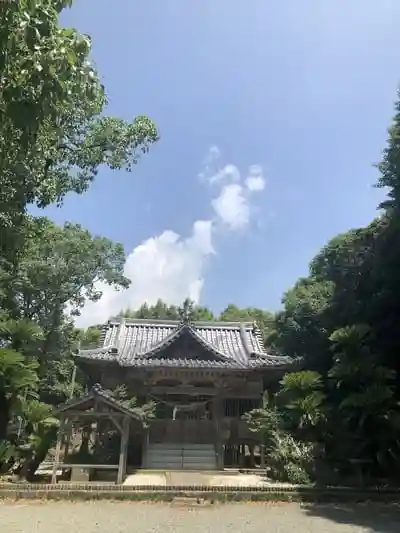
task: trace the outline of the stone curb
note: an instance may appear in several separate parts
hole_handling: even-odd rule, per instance
[[[313,502],[350,502],[373,501],[400,502],[400,489],[390,489],[386,488],[365,490],[350,488],[328,487],[321,488],[311,487],[229,487],[174,486],[162,487],[158,486],[148,487],[130,487],[114,485],[86,485],[66,484],[50,485],[28,484],[0,484],[0,499],[15,499],[76,500],[97,500],[102,499],[136,501],[161,501],[170,502],[177,498],[188,498],[212,502],[251,501],[290,501]]]
[[[150,492],[154,491],[159,492],[193,491],[208,492],[241,492],[284,493],[303,492],[308,493],[325,491],[343,493],[394,494],[400,495],[400,487],[379,487],[365,488],[330,486],[300,485],[283,485],[277,484],[265,486],[245,486],[241,485],[233,486],[187,485],[138,485],[134,486],[124,485],[118,485],[111,483],[73,483],[69,482],[65,483],[60,482],[56,484],[30,483],[21,482],[19,483],[0,483],[0,491],[8,490],[17,491],[30,491],[34,490],[51,492],[70,491],[78,490],[102,492],[138,492],[145,491]]]

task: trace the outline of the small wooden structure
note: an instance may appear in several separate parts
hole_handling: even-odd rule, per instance
[[[115,399],[98,384],[95,384],[87,395],[79,399],[70,401],[59,408],[60,426],[57,442],[51,484],[57,483],[57,470],[69,468],[89,471],[97,469],[118,470],[117,483],[122,484],[126,473],[128,445],[131,425],[138,424],[143,427],[143,420],[137,412],[128,408],[121,402]],[[121,435],[119,461],[118,465],[106,464],[81,464],[64,462],[68,455],[73,424],[77,422],[83,424],[98,422],[105,419],[110,420]],[[60,463],[60,458],[63,445],[64,443],[64,461]]]

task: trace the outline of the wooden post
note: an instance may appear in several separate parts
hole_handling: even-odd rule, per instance
[[[76,378],[76,374],[77,368],[75,364],[74,363],[72,374],[70,388],[70,393],[69,398],[70,400],[73,398],[75,386]],[[77,349],[80,349],[80,341],[79,344],[79,348]]]
[[[124,480],[124,477],[126,473],[127,459],[127,454],[129,438],[129,433],[130,419],[127,415],[123,421],[121,436],[120,454],[119,461],[117,481],[117,484],[122,484]]]
[[[60,427],[58,433],[55,455],[55,456],[51,481],[51,484],[56,484],[57,482],[57,472],[60,459],[60,455],[61,451],[63,434],[64,426],[65,423],[64,416],[62,416],[60,422]]]
[[[217,467],[219,470],[223,470],[224,466],[223,448],[222,437],[222,399],[220,395],[218,395],[214,398],[213,407],[213,415],[215,418],[214,422],[215,422],[216,439],[215,442],[217,458]]]
[[[68,456],[69,450],[72,434],[72,422],[68,421],[68,423],[66,426],[66,430],[65,441],[63,458],[63,462],[67,462],[67,458]]]
[[[245,445],[241,444],[239,446],[239,464],[240,468],[242,468],[244,467],[245,451]]]
[[[265,445],[266,444],[262,443],[260,445],[260,467],[265,470]]]

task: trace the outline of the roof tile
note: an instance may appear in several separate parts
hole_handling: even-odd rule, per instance
[[[105,326],[103,347],[90,350],[82,350],[78,353],[80,358],[103,361],[111,361],[123,366],[145,367],[164,366],[198,368],[253,368],[269,366],[277,366],[290,363],[291,359],[286,357],[271,356],[266,352],[261,334],[254,323],[195,322],[187,324],[174,321],[113,319]],[[203,345],[214,357],[205,359],[191,358],[180,359],[176,358],[164,358],[163,353],[165,348],[176,341],[182,334],[187,334]]]

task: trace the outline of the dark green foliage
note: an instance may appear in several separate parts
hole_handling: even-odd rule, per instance
[[[149,305],[145,303],[136,310],[128,309],[124,310],[119,313],[119,317],[144,319],[181,320],[186,313],[190,321],[205,320],[214,320],[214,315],[208,308],[196,305],[188,299],[185,300],[180,307],[173,305],[168,305],[160,299],[153,305]]]
[[[276,315],[276,330],[269,338],[279,353],[303,357],[303,367],[309,370],[285,378],[279,395],[278,414],[285,420],[289,411],[295,425],[284,428],[294,437],[323,444],[324,463],[343,480],[366,482],[381,478],[398,483],[400,479],[400,373],[400,285],[399,281],[400,263],[400,102],[397,102],[394,120],[389,132],[388,144],[378,168],[380,172],[377,186],[387,188],[388,199],[379,206],[384,209],[383,213],[366,227],[353,230],[332,239],[311,262],[309,277],[300,280],[283,298],[284,309]],[[305,397],[301,385],[310,378],[310,370],[320,372],[317,389]],[[318,422],[310,432],[298,432],[304,421],[312,422],[315,417]],[[262,418],[261,413],[253,412],[250,417]],[[268,417],[264,414],[265,426],[269,427]]]
[[[389,129],[389,134],[387,146],[383,152],[383,157],[378,167],[380,174],[377,185],[379,187],[388,189],[387,194],[388,198],[379,206],[384,208],[398,216],[400,205],[400,176],[399,172],[400,168],[400,99],[395,103],[395,115],[391,126]],[[400,90],[398,96],[400,97]]]
[[[81,341],[86,342],[89,335],[76,331],[71,318],[87,300],[97,300],[101,295],[94,286],[98,280],[117,287],[126,287],[129,281],[122,275],[125,256],[122,246],[100,237],[95,237],[78,225],[69,223],[60,228],[45,218],[34,218],[27,214],[29,206],[45,207],[51,204],[61,205],[65,196],[70,192],[81,193],[86,191],[102,166],[129,170],[157,139],[157,129],[151,120],[143,116],[136,117],[130,122],[104,114],[107,101],[105,90],[90,60],[91,39],[75,30],[59,27],[59,15],[62,9],[71,5],[71,0],[0,2],[0,455],[0,468],[13,458],[12,447],[26,458],[25,474],[31,476],[33,467],[46,453],[54,438],[54,427],[48,424],[48,410],[71,397],[72,355]],[[79,373],[73,393],[80,394],[86,385]]]

